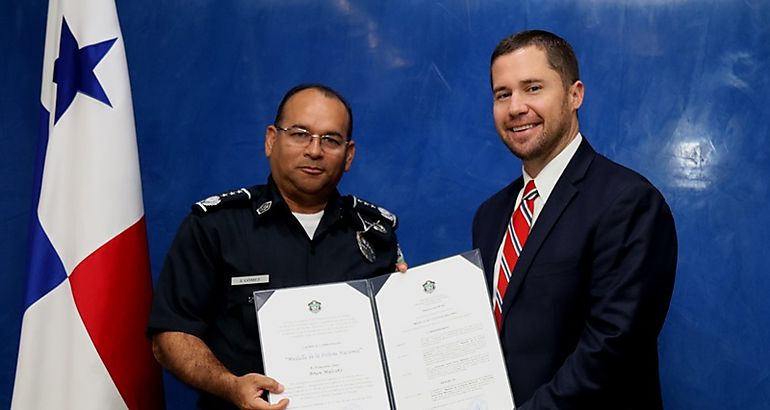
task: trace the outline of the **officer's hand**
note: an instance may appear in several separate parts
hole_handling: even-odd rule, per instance
[[[395,267],[398,272],[405,273],[407,270],[408,266],[403,253],[400,247],[400,245],[397,245],[397,256],[396,263]]]
[[[266,376],[254,373],[250,373],[236,378],[233,391],[231,401],[243,410],[283,410],[288,406],[289,400],[285,398],[275,404],[270,404],[261,398],[262,394],[266,391],[276,393],[281,393],[285,389],[276,380]]]

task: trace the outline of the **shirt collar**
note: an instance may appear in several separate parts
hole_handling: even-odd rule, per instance
[[[544,167],[535,179],[535,184],[543,204],[546,202],[563,172],[576,152],[583,139],[582,135],[578,132],[574,139],[555,157]],[[532,178],[524,169],[522,164],[522,173],[524,180],[524,187]]]
[[[264,212],[259,212],[260,207],[265,210],[265,204],[269,203],[268,209],[284,209],[286,212],[291,213],[274,180],[269,174],[266,188],[261,196],[254,202],[254,206],[259,218]],[[323,211],[324,212],[318,227],[314,236],[317,237],[330,226],[339,220],[341,215],[342,199],[339,191],[335,189],[332,193]]]

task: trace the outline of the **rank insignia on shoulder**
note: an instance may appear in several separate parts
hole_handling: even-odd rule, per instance
[[[396,215],[384,208],[357,197],[351,195],[352,201],[352,206],[354,210],[359,211],[373,219],[377,220],[381,217],[390,224],[391,228],[396,229],[398,221]],[[375,229],[382,232],[379,228],[385,229],[381,226],[374,226]]]
[[[204,214],[217,209],[218,208],[244,201],[249,201],[251,198],[251,194],[249,190],[245,188],[242,188],[237,190],[223,193],[211,196],[195,203],[192,207],[193,212],[200,214]]]
[[[347,217],[355,230],[355,237],[358,249],[365,260],[370,263],[374,263],[377,259],[377,249],[388,248],[395,244],[395,237],[394,232],[397,227],[397,217],[387,210],[372,203],[354,196],[348,195],[343,198],[343,203],[342,210],[346,219]]]

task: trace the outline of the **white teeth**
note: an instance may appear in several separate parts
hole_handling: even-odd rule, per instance
[[[532,124],[522,126],[518,127],[511,128],[515,132],[517,132],[529,129],[534,127],[536,125]]]

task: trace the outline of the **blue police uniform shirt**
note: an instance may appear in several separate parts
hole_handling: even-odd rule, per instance
[[[169,250],[156,287],[148,329],[149,335],[165,331],[179,331],[197,336],[207,344],[217,358],[234,374],[264,373],[255,312],[252,296],[254,291],[368,278],[393,272],[399,253],[395,230],[397,223],[395,216],[383,209],[352,196],[342,197],[336,190],[329,200],[314,236],[310,239],[281,196],[272,178],[268,177],[268,183],[208,198],[193,205],[193,212],[184,219]],[[202,393],[199,408],[235,408],[215,397]],[[362,245],[356,233],[365,231]]]

